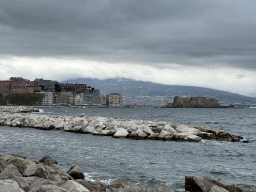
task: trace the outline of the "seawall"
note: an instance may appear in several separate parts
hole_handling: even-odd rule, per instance
[[[230,141],[235,142],[241,140],[242,137],[234,135],[225,131],[214,128],[202,126],[191,126],[180,124],[176,124],[163,121],[158,122],[156,121],[149,121],[126,119],[119,119],[104,117],[88,117],[83,114],[78,117],[70,116],[48,115],[25,113],[12,113],[0,112],[0,125],[19,127],[27,127],[46,130],[61,130],[70,132],[99,135],[100,136],[111,136],[117,138],[144,139],[156,140],[171,141],[186,141],[197,142],[203,139],[209,140]]]

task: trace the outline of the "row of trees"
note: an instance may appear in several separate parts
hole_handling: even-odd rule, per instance
[[[44,96],[42,94],[34,93],[11,93],[5,96],[1,93],[0,94],[0,104],[3,105],[9,104],[16,105],[37,105],[41,104]]]

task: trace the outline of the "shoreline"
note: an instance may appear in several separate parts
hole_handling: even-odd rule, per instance
[[[26,158],[25,156],[12,154],[8,155],[0,155],[0,186],[1,192],[17,191],[22,192],[47,191],[70,192],[117,192],[121,191],[126,192],[130,191],[143,192],[148,192],[147,187],[140,184],[129,181],[121,180],[116,180],[114,184],[108,185],[99,181],[89,181],[85,180],[85,176],[81,168],[77,165],[73,164],[70,169],[66,172],[59,166],[56,160],[47,155],[38,161],[34,161]],[[213,192],[217,191],[226,192],[243,192],[245,191],[241,186],[222,182],[216,180],[206,176],[185,176],[185,191],[195,192],[199,191],[206,192]],[[165,184],[160,184],[156,191],[157,192],[173,192],[175,191]]]
[[[203,139],[208,140],[226,141],[237,142],[244,138],[237,136],[220,129],[202,126],[191,126],[180,124],[176,124],[163,121],[158,122],[154,120],[149,121],[126,119],[120,119],[105,117],[88,117],[82,113],[79,117],[69,116],[52,115],[29,113],[14,113],[0,112],[0,125],[18,127],[27,127],[45,130],[60,130],[68,132],[90,134],[102,136],[111,136],[117,138],[142,139],[170,141],[183,141],[198,142]]]

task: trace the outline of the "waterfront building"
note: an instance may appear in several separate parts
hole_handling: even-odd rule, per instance
[[[34,86],[30,84],[28,80],[26,80],[21,77],[12,77],[8,80],[0,81],[0,92],[4,93],[2,94],[15,93],[24,93],[29,92],[34,93],[32,92],[37,92],[41,91],[41,87],[37,86]]]
[[[54,93],[53,98],[53,105],[67,105],[68,103],[67,99],[67,95],[60,93]]]
[[[117,93],[112,93],[106,96],[107,104],[108,106],[113,107],[119,107],[123,106],[123,99],[121,94]]]
[[[101,105],[101,99],[100,90],[96,89],[92,91],[90,91],[84,92],[83,95],[83,105]]]

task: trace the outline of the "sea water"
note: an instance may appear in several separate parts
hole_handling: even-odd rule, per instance
[[[245,140],[238,142],[229,142],[211,141],[203,140],[197,143],[185,142],[119,139],[108,137],[72,133],[60,131],[46,131],[28,128],[0,127],[0,152],[2,155],[11,154],[20,154],[37,161],[47,154],[56,159],[62,168],[67,171],[73,163],[79,165],[84,172],[87,180],[98,180],[111,185],[115,180],[119,179],[132,181],[146,186],[149,191],[156,190],[159,185],[163,183],[179,192],[185,189],[185,176],[209,176],[220,181],[232,183],[243,186],[248,192],[256,187],[256,172],[255,168],[256,162],[255,154],[256,140],[256,109],[176,109],[154,108],[74,108],[64,107],[62,108],[41,108],[39,114],[48,114],[78,116],[83,113],[87,116],[101,116],[117,118],[148,120],[166,121],[174,123],[192,125],[203,125],[225,130],[239,136],[243,136]]]

